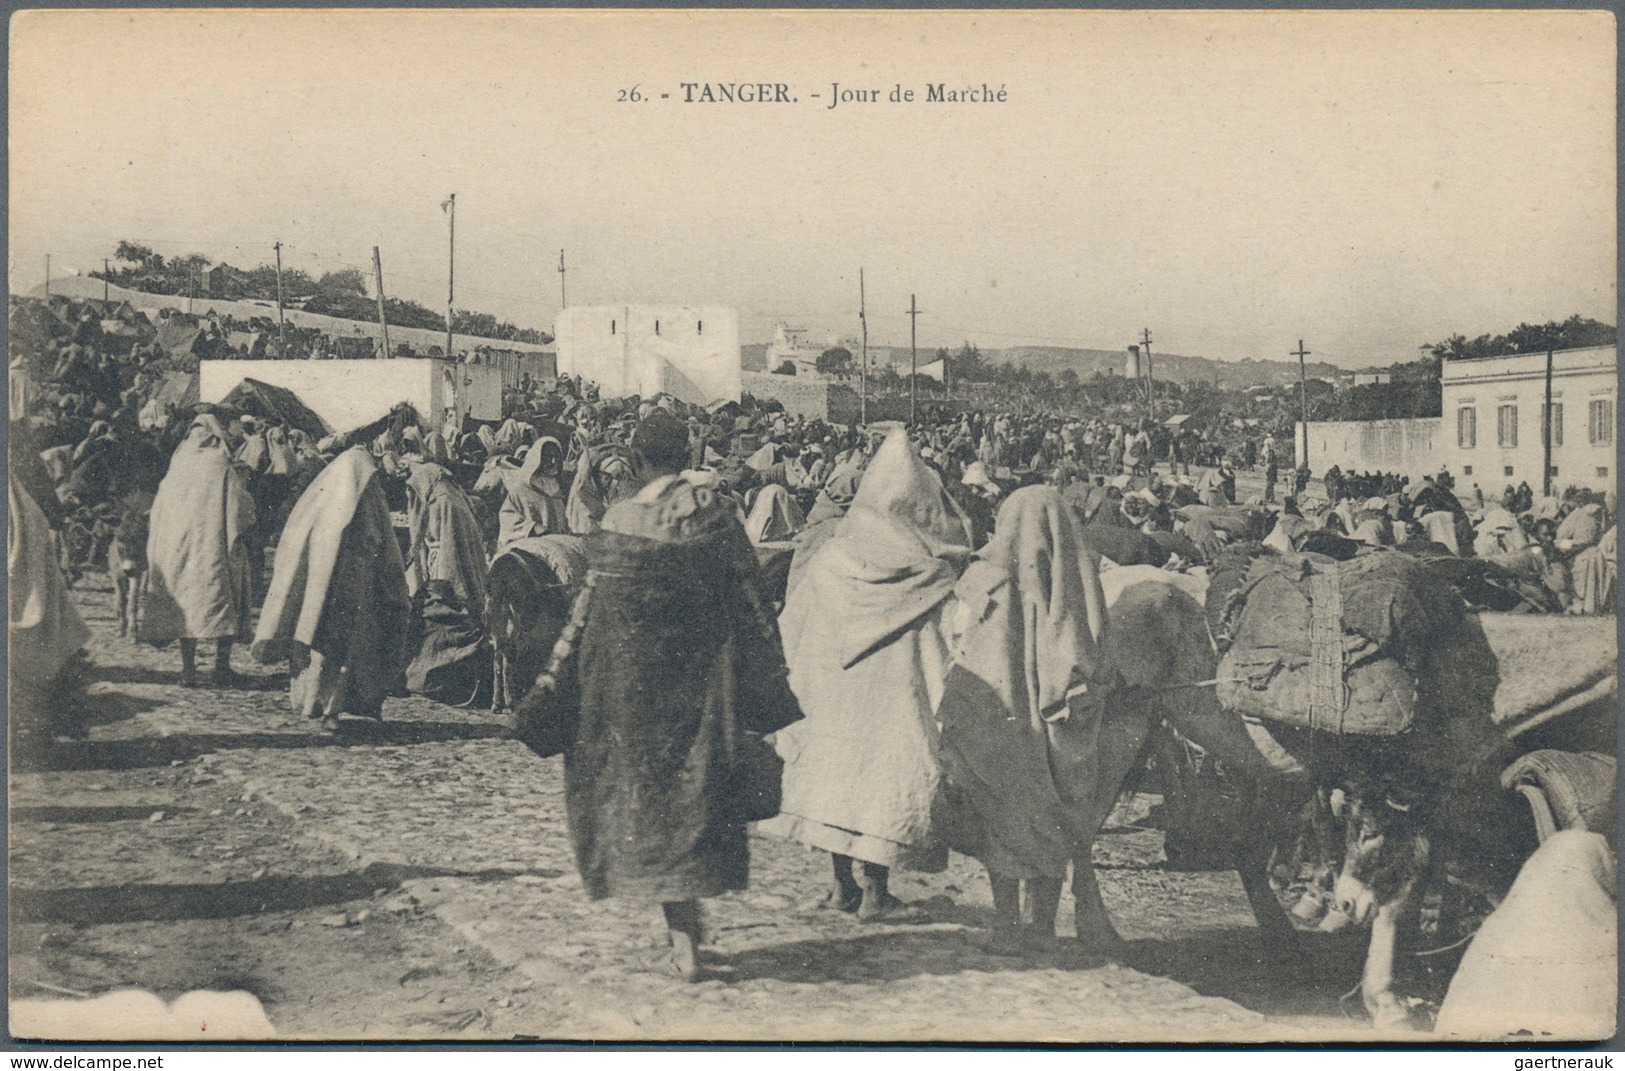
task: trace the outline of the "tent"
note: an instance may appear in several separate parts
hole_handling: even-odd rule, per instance
[[[280,422],[303,431],[317,439],[330,435],[332,429],[291,390],[246,377],[220,401],[220,405],[259,418]]]
[[[165,354],[172,357],[187,355],[196,355],[198,342],[202,334],[200,326],[195,322],[188,322],[176,316],[171,316],[160,323],[157,329],[156,341]]]

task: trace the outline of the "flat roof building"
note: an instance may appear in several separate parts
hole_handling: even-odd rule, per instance
[[[1442,458],[1453,475],[1479,484],[1486,491],[1526,481],[1539,493],[1543,491],[1543,409],[1546,403],[1547,353],[1522,353],[1442,362]],[[1551,356],[1551,493],[1558,494],[1571,485],[1605,491],[1616,486],[1617,345],[1558,351]]]

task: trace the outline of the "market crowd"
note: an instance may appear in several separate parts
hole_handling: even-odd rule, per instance
[[[361,426],[321,435],[268,414],[199,404],[143,423],[150,369],[69,341],[11,424],[11,619],[14,724],[50,736],[81,733],[63,691],[83,683],[86,630],[66,592],[85,570],[106,569],[119,588],[121,633],[174,650],[184,686],[234,688],[242,657],[287,666],[289,704],[329,733],[385,716],[389,697],[416,692],[446,703],[512,708],[516,736],[564,755],[571,835],[589,896],[632,896],[663,905],[678,974],[702,977],[700,899],[746,887],[748,823],[829,853],[827,907],[868,920],[912,917],[887,883],[893,868],[941,869],[950,849],[975,855],[989,870],[1003,946],[1049,940],[1069,860],[1088,851],[1108,784],[1090,759],[1122,668],[1105,657],[1110,619],[1102,575],[1136,564],[1199,578],[1232,546],[1345,560],[1382,548],[1437,564],[1467,606],[1534,613],[1611,614],[1616,585],[1615,497],[1578,490],[1543,498],[1526,486],[1462,495],[1447,472],[1414,483],[1390,475],[1285,469],[1273,440],[1247,444],[1253,458],[1121,413],[926,411],[916,424],[836,425],[749,400],[700,407],[670,397],[611,399],[571,377],[509,394],[504,421],[481,423],[397,405]],[[541,562],[543,586],[568,590],[556,628],[526,635],[524,592],[496,591],[494,561]],[[1240,494],[1237,469],[1264,470],[1264,493]],[[530,657],[532,669],[504,682],[505,665]]]

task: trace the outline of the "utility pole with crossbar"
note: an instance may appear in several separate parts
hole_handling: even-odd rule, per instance
[[[1298,357],[1300,364],[1300,399],[1302,434],[1302,452],[1298,459],[1299,467],[1307,466],[1309,447],[1309,419],[1307,401],[1307,383],[1305,359],[1311,353],[1304,348],[1304,342],[1300,338],[1298,349],[1292,353]]]
[[[382,339],[383,354],[384,358],[392,358],[393,354],[390,347],[386,308],[386,300],[382,275],[380,250],[378,246],[373,246],[373,259],[378,316]]]
[[[864,279],[864,269],[860,267],[860,311],[859,315],[861,331],[860,378],[860,424],[867,425],[867,390],[866,386],[867,370],[867,341],[868,337]]]
[[[915,295],[911,294],[911,305],[908,314],[911,319],[911,360],[909,421],[911,425],[916,422],[917,391],[917,318],[919,314],[916,303]]]
[[[1147,391],[1148,413],[1154,424],[1156,417],[1155,392],[1151,345],[1152,341],[1151,334],[1148,327],[1143,329],[1143,336],[1142,340],[1145,357],[1145,366],[1148,390]]]
[[[279,329],[279,356],[284,360],[288,356],[286,348],[284,306],[281,254],[282,243],[278,241],[274,246],[276,257],[277,301]]]

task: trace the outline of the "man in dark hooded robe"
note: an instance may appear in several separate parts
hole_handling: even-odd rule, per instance
[[[787,671],[775,621],[759,590],[755,558],[732,503],[678,475],[688,461],[688,431],[666,412],[657,410],[638,423],[630,446],[640,491],[606,510],[599,530],[586,537],[589,576],[550,666],[515,711],[516,731],[524,739],[526,722],[556,693],[579,717],[565,756],[566,807],[577,864],[590,899],[617,897],[661,904],[670,935],[673,969],[687,981],[702,980],[700,899],[747,888],[748,873],[747,822],[753,815],[741,770],[745,733],[773,733],[802,716],[787,683]]]

